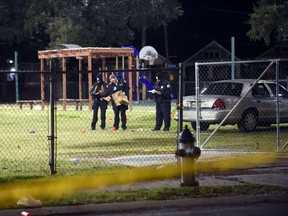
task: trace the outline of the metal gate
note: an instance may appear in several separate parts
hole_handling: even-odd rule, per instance
[[[267,60],[241,61],[233,62],[229,61],[225,62],[195,62],[195,80],[196,112],[196,131],[197,145],[204,149],[215,149],[236,150],[249,150],[254,151],[260,150],[272,151],[276,148],[277,152],[283,150],[287,144],[287,124],[280,124],[282,119],[286,119],[285,122],[287,123],[288,116],[286,111],[288,107],[282,107],[287,104],[286,102],[288,99],[279,92],[279,84],[287,88],[288,81],[287,66],[288,60],[272,59]],[[230,115],[238,111],[238,107],[243,105],[245,99],[258,82],[260,80],[273,81],[277,84],[272,96],[269,100],[273,100],[274,105],[275,119],[272,123],[267,121],[267,127],[260,127],[251,133],[243,133],[236,129],[237,121],[232,125],[224,126]],[[203,89],[207,83],[211,83],[215,81],[224,80],[236,80],[239,79],[253,79],[253,82],[250,87],[238,100],[237,103],[234,103],[227,115],[222,118],[221,121],[215,122],[209,130],[201,131],[203,122],[204,121],[202,117],[206,111],[202,101],[200,89]],[[231,143],[238,143],[243,142],[242,148],[238,145],[234,145]],[[265,126],[265,122],[263,122],[261,126]],[[229,142],[225,147],[225,142]],[[271,143],[275,147],[271,148]],[[222,146],[218,144],[222,142]],[[260,148],[265,145],[267,147]]]

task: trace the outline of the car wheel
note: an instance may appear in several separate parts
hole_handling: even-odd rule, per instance
[[[204,123],[206,122],[202,123],[204,122],[200,123],[200,131],[204,131],[209,130],[207,129],[211,126],[210,125],[209,123]],[[196,126],[196,122],[191,122],[191,124],[192,128],[196,131],[197,130]]]
[[[240,130],[240,131],[247,132],[251,132],[255,130],[257,125],[257,114],[254,112],[250,111],[245,113],[244,112],[242,119],[240,121],[237,125]]]

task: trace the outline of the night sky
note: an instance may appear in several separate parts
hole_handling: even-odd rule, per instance
[[[182,4],[184,15],[175,20],[167,27],[168,34],[169,54],[171,63],[183,62],[188,58],[214,40],[219,43],[228,50],[231,50],[231,37],[235,36],[235,52],[236,56],[243,60],[251,59],[255,58],[272,47],[273,43],[269,46],[265,45],[264,41],[257,42],[251,41],[246,34],[249,31],[250,27],[247,23],[249,19],[249,15],[253,10],[253,5],[257,0],[179,0]],[[10,47],[5,46],[0,49],[2,56],[2,60],[6,58],[13,58],[14,49],[19,50],[19,57],[21,62],[38,62],[36,51],[27,49],[27,47]],[[147,30],[147,45],[153,46],[162,56],[166,57],[164,35],[163,27],[156,30],[151,28]],[[128,45],[134,45],[139,51],[141,48],[140,32],[133,43]]]
[[[228,50],[231,50],[231,37],[235,36],[235,55],[242,59],[252,59],[271,48],[272,45],[270,46],[265,45],[264,41],[258,42],[251,41],[246,34],[250,30],[250,25],[247,23],[249,19],[249,15],[253,10],[253,5],[255,5],[256,0],[180,0],[184,11],[184,15],[171,23],[168,27],[169,56],[177,56],[177,61],[179,62],[184,61],[195,53],[214,40],[218,42]],[[153,46],[161,55],[165,56],[165,48],[163,28],[156,30],[148,30],[147,45]]]

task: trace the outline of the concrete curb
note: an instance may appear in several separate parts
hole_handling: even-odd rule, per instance
[[[98,204],[81,205],[73,206],[47,207],[40,208],[34,209],[25,209],[1,210],[0,215],[11,216],[21,215],[21,212],[24,211],[29,212],[33,216],[44,216],[63,215],[67,215],[91,213],[97,214],[102,213],[124,212],[145,209],[170,208],[185,207],[225,206],[229,206],[238,205],[236,206],[261,203],[288,203],[288,197],[287,193],[282,195],[257,195],[253,196],[249,195],[245,195],[228,197],[197,198],[192,198],[172,200],[150,201],[126,202]]]

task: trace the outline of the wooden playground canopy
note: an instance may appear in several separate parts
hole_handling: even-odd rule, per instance
[[[132,58],[134,54],[134,48],[123,48],[101,47],[90,47],[82,48],[78,47],[76,48],[58,49],[50,50],[38,51],[38,58],[40,59],[41,67],[41,72],[45,72],[44,71],[45,60],[49,60],[54,58],[58,58],[62,59],[62,70],[64,73],[62,74],[63,82],[63,110],[66,110],[67,95],[66,88],[66,58],[74,58],[78,59],[79,63],[79,72],[82,71],[82,60],[87,59],[88,64],[87,68],[89,72],[92,72],[92,62],[93,58],[102,59],[102,70],[105,70],[106,66],[105,59],[108,58],[116,58],[120,57],[124,58],[128,58],[128,67],[127,69],[129,72],[129,85],[132,86],[132,72],[130,71],[132,68]],[[45,93],[44,86],[45,82],[44,77],[44,73],[41,73],[41,93],[42,109],[44,109],[45,103]],[[80,109],[82,109],[82,73],[79,73],[79,91]],[[92,73],[88,73],[88,93],[92,85]],[[132,106],[132,88],[130,88],[129,94],[130,106],[130,110]],[[92,110],[92,98],[89,93],[89,109]],[[114,69],[119,69],[117,64]],[[115,62],[118,64],[118,60]]]

